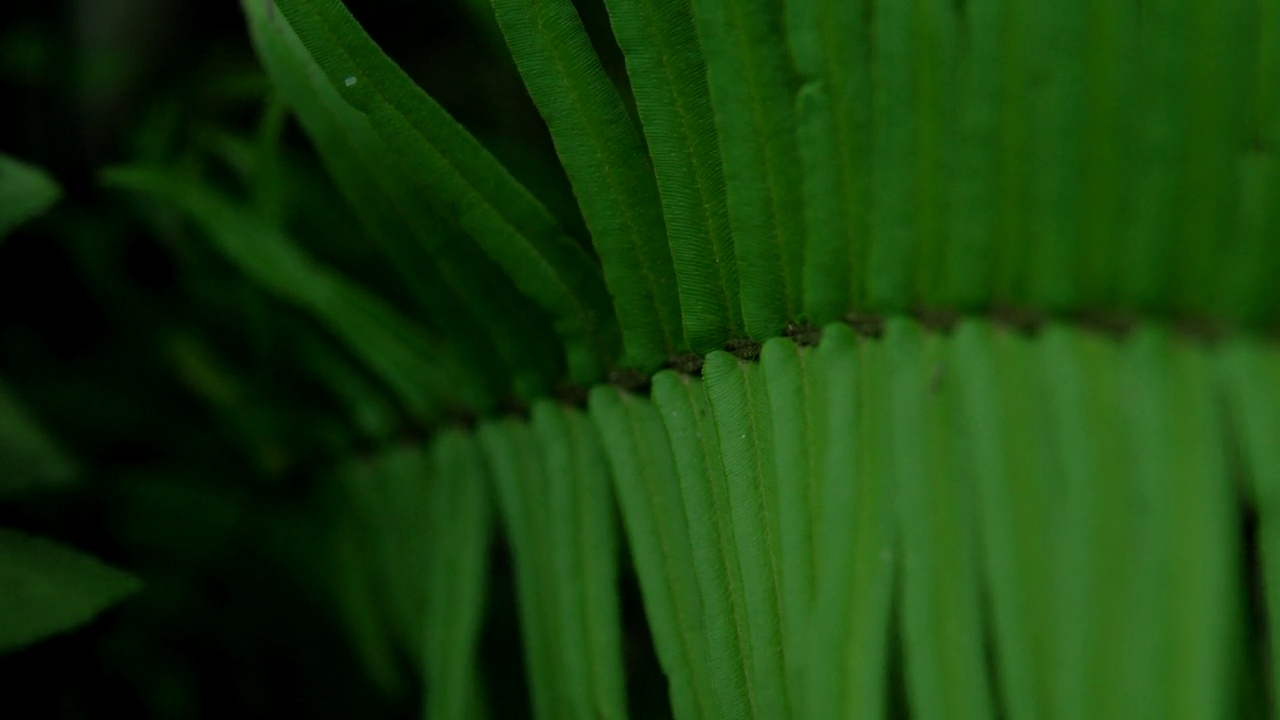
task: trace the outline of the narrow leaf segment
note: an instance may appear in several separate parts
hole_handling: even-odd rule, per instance
[[[173,171],[123,167],[106,172],[105,181],[113,186],[144,192],[177,206],[207,233],[215,248],[259,286],[281,299],[306,310],[327,327],[393,389],[409,410],[425,419],[437,419],[446,409],[487,409],[496,401],[475,369],[459,361],[449,349],[405,319],[378,298],[307,257],[282,234],[217,193]]]
[[[651,402],[608,386],[600,386],[590,392],[590,415],[601,433],[639,580],[647,618],[653,634],[658,658],[668,680],[671,706],[677,720],[710,720],[719,717],[712,673],[708,658],[703,599],[700,595],[694,553],[674,461],[661,418]]]
[[[294,32],[279,14],[269,13],[261,0],[242,0],[257,53],[277,89],[315,145],[330,174],[361,221],[369,239],[381,249],[430,322],[495,384],[509,384],[525,399],[544,395],[564,371],[559,345],[545,341],[552,332],[550,320],[524,299],[498,266],[432,209],[430,184],[394,154],[372,128],[367,118],[348,104],[326,78]]]
[[[737,267],[729,219],[723,170],[706,74],[706,61],[696,33],[689,0],[606,0],[613,30],[623,53],[660,192],[670,248],[678,284],[685,335],[692,351],[702,354],[723,347],[727,338],[743,334]]]
[[[612,305],[599,269],[575,241],[565,235],[548,210],[511,176],[508,171],[379,49],[339,0],[281,0],[276,4],[330,81],[348,103],[365,114],[373,130],[428,185],[446,218],[459,224],[510,277],[518,288],[548,313],[566,346],[571,374],[577,382],[590,383],[600,379],[617,355],[619,338]]]
[[[681,323],[680,304],[655,178],[641,138],[594,50],[571,0],[493,0],[496,16],[521,75],[550,130],[560,158],[577,197],[612,294],[630,364],[645,372],[653,372],[668,358],[686,347]]]
[[[784,13],[781,0],[692,0],[696,25],[707,60],[707,71],[725,175],[730,222],[733,232],[744,323],[749,336],[762,341],[779,334],[788,321],[800,319],[803,306],[804,219],[803,186],[794,113],[795,83],[784,36]]]

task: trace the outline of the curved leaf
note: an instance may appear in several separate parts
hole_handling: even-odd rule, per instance
[[[587,383],[600,379],[616,355],[617,332],[610,299],[599,270],[578,244],[565,235],[550,213],[468,133],[377,47],[339,0],[280,0],[277,5],[328,79],[348,103],[365,114],[372,128],[430,188],[447,217],[457,222],[511,278],[519,289],[552,317],[557,331],[566,344],[571,373],[577,382]]]
[[[630,364],[650,373],[685,346],[673,265],[654,176],[644,146],[617,91],[601,65],[571,0],[493,0],[495,13],[521,75],[550,130],[560,158],[574,190],[601,261],[622,330]]]
[[[545,341],[552,330],[550,321],[529,304],[482,250],[460,236],[431,209],[432,194],[427,182],[391,152],[370,126],[367,118],[348,104],[326,78],[288,24],[259,0],[242,0],[256,50],[274,84],[294,112],[371,239],[378,243],[435,328],[460,348],[460,353],[499,383],[510,383],[526,399],[544,394],[563,371],[558,345]]]

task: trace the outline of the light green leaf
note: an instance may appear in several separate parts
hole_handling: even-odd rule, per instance
[[[515,559],[522,631],[526,645],[526,660],[537,719],[627,717],[617,579],[617,547],[608,467],[595,429],[580,411],[565,408],[547,399],[534,404],[530,423],[512,420],[484,423],[479,434],[488,459]]]
[[[806,717],[832,716],[877,719],[887,716],[885,685],[889,676],[892,603],[897,572],[896,550],[897,540],[896,485],[892,480],[888,462],[889,386],[883,379],[889,371],[883,343],[859,340],[847,325],[826,326],[816,357],[816,391],[828,397],[819,492],[822,509],[820,513],[815,606],[810,637]]]
[[[704,370],[704,380],[716,427],[727,486],[731,521],[741,569],[748,632],[752,654],[750,665],[760,718],[784,718],[792,716],[794,708],[787,683],[787,653],[791,640],[784,635],[782,624],[780,521],[778,504],[777,469],[773,456],[772,427],[768,403],[758,365],[741,361],[727,353],[718,351],[708,356]]]
[[[1252,499],[1258,518],[1257,539],[1263,583],[1270,671],[1269,680],[1273,688],[1280,687],[1280,611],[1280,584],[1273,579],[1280,578],[1280,444],[1274,440],[1280,435],[1280,363],[1275,350],[1253,340],[1232,342],[1219,351],[1216,365],[1229,412],[1229,425],[1234,431],[1249,483],[1247,493]]]
[[[739,552],[731,510],[728,485],[721,457],[718,436],[703,382],[667,369],[653,379],[653,402],[665,427],[673,455],[693,554],[692,559],[701,597],[711,681],[715,693],[719,717],[760,718],[760,706],[752,666],[753,658]]]
[[[93,619],[106,609],[139,590],[140,584],[136,578],[69,547],[6,528],[0,528],[0,587],[5,588],[0,594],[0,653],[21,648],[41,639],[66,632]]]
[[[675,464],[662,421],[653,403],[610,386],[598,386],[591,391],[589,405],[591,418],[599,430],[613,476],[614,484],[659,662],[668,679],[671,706],[676,720],[710,720],[717,717],[715,688],[708,662],[704,617],[691,539]]]
[[[796,717],[805,717],[801,703],[804,674],[809,668],[808,654],[817,567],[818,543],[816,519],[821,510],[818,492],[825,437],[822,426],[826,398],[814,393],[813,350],[796,346],[789,338],[774,338],[763,346],[760,363],[760,375],[768,400],[776,478],[780,574],[781,628],[786,643],[785,670]]]
[[[546,513],[552,574],[549,578],[556,596],[556,612],[566,684],[560,691],[571,700],[573,716],[586,719],[602,717],[623,719],[627,716],[617,581],[618,548],[615,535],[612,490],[608,467],[596,430],[583,413],[546,400],[534,404],[531,420],[533,433],[544,452],[548,485],[543,494],[529,496],[530,505],[524,511]]]
[[[1050,428],[1039,421],[1046,391],[1032,343],[1005,330],[994,330],[985,322],[976,320],[960,323],[950,353],[958,395],[953,422],[965,451],[956,460],[970,464],[975,486],[984,570],[1005,714],[1012,720],[1028,720],[1049,715],[1050,634],[1053,627],[1051,607],[1051,489],[1058,479],[1046,469],[1052,465],[1048,452]]]
[[[884,342],[890,369],[891,416],[888,430],[892,479],[896,486],[903,572],[902,627],[908,697],[913,717],[938,720],[955,717],[984,718],[993,716],[984,656],[984,649],[972,480],[959,471],[951,412],[955,383],[945,355],[947,338],[936,334],[925,335],[911,319],[890,319],[887,324]]]

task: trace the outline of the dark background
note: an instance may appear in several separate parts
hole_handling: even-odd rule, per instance
[[[0,504],[0,523],[64,541],[140,576],[145,591],[78,630],[0,658],[0,716],[7,718],[417,717],[422,696],[409,642],[355,626],[338,596],[347,582],[331,562],[333,548],[345,543],[350,509],[334,472],[391,444],[419,442],[429,434],[392,406],[381,424],[359,418],[308,364],[314,347],[350,362],[314,324],[251,286],[179,222],[144,217],[130,201],[97,186],[98,170],[122,162],[199,162],[235,166],[235,139],[252,142],[270,97],[236,2],[151,0],[7,1],[0,13],[0,151],[49,170],[65,190],[59,206],[0,245],[0,377],[81,469],[74,487],[28,493]],[[347,4],[389,53],[574,228],[581,226],[546,134],[485,11],[485,0],[367,0]],[[284,134],[290,162],[308,183],[287,202],[295,235],[312,253],[395,301],[401,295],[380,259],[370,254],[295,126]],[[493,717],[520,717],[527,712],[507,552],[497,540],[483,651]],[[629,569],[623,570],[632,702],[639,716],[661,715],[665,702]],[[599,40],[608,21],[597,3],[582,5],[583,16]],[[599,47],[613,73],[621,70],[616,49],[602,39]]]

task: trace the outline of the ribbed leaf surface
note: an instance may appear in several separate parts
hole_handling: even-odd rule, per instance
[[[670,249],[678,284],[685,335],[693,352],[704,353],[721,347],[729,336],[743,334],[737,267],[729,221],[724,177],[706,74],[706,61],[696,33],[689,0],[607,0],[613,30],[623,53],[661,196]]]
[[[685,348],[675,276],[655,179],[642,140],[612,82],[603,69],[571,0],[493,0],[496,16],[521,75],[550,130],[561,161],[572,184],[595,247],[601,259],[627,349],[629,363],[648,373],[658,369],[667,358]]]

